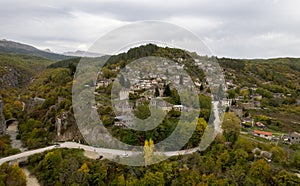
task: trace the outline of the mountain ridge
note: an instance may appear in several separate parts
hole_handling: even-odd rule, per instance
[[[58,54],[47,51],[41,50],[33,46],[26,44],[18,42],[3,39],[1,40],[0,41],[0,52],[4,53],[21,54],[38,56],[43,57],[47,59],[54,60],[54,61],[63,60],[71,58],[70,56],[62,55],[63,54]]]

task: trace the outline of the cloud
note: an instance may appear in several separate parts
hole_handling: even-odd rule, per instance
[[[61,52],[79,49],[86,49],[97,39],[109,31],[135,21],[152,20],[166,21],[188,29],[200,37],[208,46],[214,55],[222,56],[246,58],[286,56],[299,56],[300,42],[300,12],[298,9],[300,2],[291,0],[280,1],[274,0],[229,0],[225,2],[220,0],[198,0],[182,1],[178,0],[152,1],[129,0],[125,1],[113,0],[88,0],[82,1],[76,0],[72,0],[51,1],[43,2],[35,0],[27,0],[25,6],[23,1],[18,0],[0,1],[0,12],[1,38],[11,39],[31,44],[41,48],[49,48],[54,51]]]

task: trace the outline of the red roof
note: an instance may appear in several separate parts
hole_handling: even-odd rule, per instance
[[[272,133],[270,132],[261,131],[257,130],[254,130],[255,135],[256,134],[260,134],[270,136],[272,136]]]

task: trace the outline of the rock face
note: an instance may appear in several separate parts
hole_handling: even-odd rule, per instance
[[[5,86],[17,87],[24,82],[23,82],[24,81],[28,81],[24,79],[23,81],[22,80],[21,77],[21,75],[18,70],[15,69],[7,66],[4,66],[4,73],[1,74],[0,79],[0,88],[5,88]]]
[[[82,140],[82,137],[80,132],[77,127],[75,119],[72,114],[68,111],[65,111],[55,117],[56,135],[56,141],[69,141],[74,140],[79,141],[77,140]]]
[[[35,98],[30,98],[27,104],[26,105],[26,110],[28,113],[34,111],[32,110],[36,107],[42,106],[42,105],[45,101],[45,99],[37,97],[33,97]]]
[[[5,132],[6,127],[5,124],[5,119],[3,113],[3,102],[4,101],[0,100],[0,135],[3,135]]]

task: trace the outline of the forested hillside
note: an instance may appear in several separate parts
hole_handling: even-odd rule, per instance
[[[205,151],[171,158],[160,163],[143,167],[131,167],[122,165],[105,160],[95,160],[85,157],[83,150],[56,149],[32,156],[25,164],[38,179],[41,185],[300,185],[300,179],[297,175],[300,169],[300,143],[290,135],[300,133],[300,59],[288,58],[248,60],[244,59],[210,58],[205,55],[204,60],[217,60],[222,68],[225,76],[226,90],[226,100],[218,100],[226,109],[222,125],[223,133],[218,134],[216,140]],[[18,137],[29,150],[55,144],[59,141],[74,141],[82,143],[86,143],[77,128],[72,107],[72,89],[74,74],[81,58],[74,58],[56,62],[34,56],[8,54],[2,53],[0,57],[0,76],[2,80],[0,94],[4,103],[4,118],[16,118],[19,122],[19,133]],[[152,97],[166,101],[166,105],[159,107],[168,110],[167,114],[162,123],[153,130],[145,132],[138,132],[126,127],[126,123],[119,119],[114,112],[111,103],[111,91],[113,83],[120,70],[134,60],[148,56],[154,56],[166,58],[174,61],[187,71],[191,76],[196,85],[201,107],[195,132],[190,140],[182,149],[197,147],[208,124],[210,115],[212,109],[210,88],[202,70],[196,65],[194,60],[187,51],[149,44],[131,49],[127,52],[112,56],[105,56],[92,59],[102,61],[108,59],[108,63],[100,70],[97,82],[83,82],[83,88],[90,88],[94,90],[97,103],[96,108],[104,125],[113,136],[128,144],[144,146],[146,140],[152,140],[156,143],[166,138],[175,128],[181,113],[178,109],[182,106],[178,93],[170,82],[154,77],[137,82],[135,90],[128,91],[129,101],[136,116],[140,118],[147,118],[150,113],[148,108]],[[2,136],[0,140],[0,156],[7,156],[19,152],[11,148],[8,136]],[[0,175],[12,175],[12,170],[8,168],[8,163],[0,166]],[[270,138],[256,134],[255,131],[271,134]],[[185,83],[185,78],[178,76],[179,83]],[[13,170],[18,171],[18,167],[14,166]],[[26,104],[24,110],[22,102]],[[122,83],[127,84],[124,78]],[[143,85],[152,85],[147,88]]]

